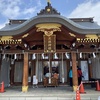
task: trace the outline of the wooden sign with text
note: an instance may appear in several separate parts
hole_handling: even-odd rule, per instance
[[[44,52],[48,53],[49,52],[56,52],[56,35],[52,35],[50,36],[44,35]]]

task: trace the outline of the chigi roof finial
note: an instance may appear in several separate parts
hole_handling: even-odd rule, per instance
[[[47,15],[54,14],[60,15],[60,13],[58,13],[56,9],[51,6],[51,2],[50,1],[52,0],[46,0],[47,2],[47,6],[45,6],[45,8],[39,11],[41,12],[36,14],[39,15],[46,15],[49,14]]]
[[[47,0],[47,3],[51,4],[50,0]]]

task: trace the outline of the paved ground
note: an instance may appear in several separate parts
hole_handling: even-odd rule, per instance
[[[38,88],[34,88],[31,86],[29,87],[28,92],[24,93],[21,91],[21,86],[14,86],[6,88],[5,87],[5,91],[4,93],[0,93],[0,100],[75,100],[76,96],[76,93],[72,91],[72,87],[66,85],[66,86],[50,87],[44,88],[46,87],[40,86]],[[81,100],[99,100],[98,98],[100,95],[100,91],[95,91],[95,88],[90,88],[92,87],[85,86],[84,89],[85,87],[85,92],[87,92],[83,94],[79,94],[81,95]]]

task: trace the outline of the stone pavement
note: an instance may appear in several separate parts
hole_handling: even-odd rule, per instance
[[[76,94],[76,93],[72,91],[72,87],[65,85],[66,86],[51,87],[47,87],[47,88],[42,86],[38,86],[38,88],[32,88],[34,87],[30,86],[28,92],[24,93],[21,91],[21,86],[13,86],[6,88],[5,87],[5,91],[4,93],[0,93],[0,100],[75,100]],[[87,93],[83,94],[79,94],[81,95],[81,100],[98,100],[98,98],[100,95],[100,91],[95,91],[95,88],[87,87],[85,87],[85,92]]]

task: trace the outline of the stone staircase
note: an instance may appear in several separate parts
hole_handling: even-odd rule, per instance
[[[3,93],[0,93],[0,100],[77,100],[75,99],[76,97],[76,92],[74,92],[72,91],[72,87],[66,86],[53,87],[49,87],[45,88],[41,86],[38,87],[40,88],[35,88],[29,87],[29,88],[28,92],[24,93],[21,91],[21,87],[15,86],[17,87],[11,87],[4,89],[7,91]],[[100,91],[96,91],[94,90],[96,89],[92,88],[93,89],[89,88],[84,90],[87,92],[83,94],[80,94],[81,98],[81,100],[100,100],[100,99],[97,98],[100,96]]]
[[[34,97],[30,96],[28,97],[22,96],[24,97],[19,96],[21,97],[15,96],[6,96],[4,97],[0,97],[0,100],[76,100],[75,97]],[[91,97],[93,98],[89,97],[85,97],[83,96],[82,95],[81,100],[100,100],[100,99],[97,98],[99,97]]]

